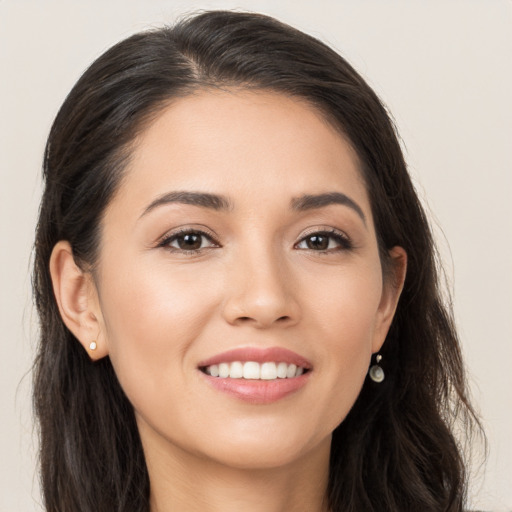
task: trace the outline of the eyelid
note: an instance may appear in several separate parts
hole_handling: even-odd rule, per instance
[[[206,237],[212,243],[212,247],[206,247],[189,251],[196,253],[204,250],[216,247],[221,247],[216,234],[210,229],[203,225],[184,225],[169,230],[156,241],[155,246],[164,248],[178,252],[185,252],[187,251],[174,248],[169,245],[171,241],[181,235],[192,234],[197,234]],[[314,252],[331,252],[337,250],[349,250],[355,247],[350,237],[342,230],[328,226],[315,226],[308,229],[301,233],[298,240],[294,245],[294,249],[312,235],[322,235],[339,240],[339,248],[322,251],[319,250]]]
[[[212,242],[214,246],[219,247],[221,246],[219,242],[215,233],[205,226],[201,225],[185,225],[170,230],[160,237],[158,239],[156,243],[156,247],[170,248],[169,244],[172,239],[177,237],[181,235],[191,234],[193,233],[198,234],[207,238]],[[206,248],[202,248],[201,250]]]
[[[298,240],[294,245],[294,247],[303,242],[309,237],[313,235],[322,235],[340,240],[340,249],[349,250],[355,248],[351,238],[343,231],[336,228],[324,226],[317,226],[312,228],[308,228],[305,232],[301,233],[301,234]],[[330,250],[320,251],[314,251],[319,253],[324,252],[329,252],[333,250],[331,248]]]

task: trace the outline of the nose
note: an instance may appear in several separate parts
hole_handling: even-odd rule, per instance
[[[291,272],[281,258],[269,251],[260,251],[257,254],[253,253],[239,258],[228,273],[226,282],[227,298],[223,306],[223,315],[226,321],[233,325],[250,325],[259,329],[275,326],[290,327],[299,321],[301,313]]]

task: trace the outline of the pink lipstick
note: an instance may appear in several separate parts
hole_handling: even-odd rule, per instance
[[[312,369],[312,365],[308,360],[292,351],[280,347],[264,348],[246,347],[221,353],[199,363],[198,368],[209,385],[238,399],[254,404],[268,404],[279,400],[301,389],[308,382]]]

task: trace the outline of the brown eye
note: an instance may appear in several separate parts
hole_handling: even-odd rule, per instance
[[[308,249],[315,250],[327,250],[329,246],[329,237],[321,235],[314,235],[305,239],[306,245]]]
[[[182,252],[187,253],[200,252],[201,250],[219,246],[217,245],[209,235],[200,231],[194,231],[184,231],[172,235],[163,240],[159,245],[168,249],[174,252]]]
[[[344,250],[348,250],[352,248],[351,242],[347,236],[337,231],[331,232],[317,232],[309,235],[300,240],[296,246],[297,249],[303,249],[320,252],[331,252]]]
[[[178,247],[183,250],[196,250],[201,249],[203,236],[199,234],[186,234],[176,237],[176,242]]]

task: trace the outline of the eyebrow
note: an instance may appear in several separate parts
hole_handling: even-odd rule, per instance
[[[223,196],[214,194],[183,191],[174,191],[162,195],[155,199],[144,211],[141,216],[141,217],[147,214],[151,211],[160,206],[173,203],[187,204],[220,211],[224,210],[225,211],[232,209],[232,204],[229,199]]]
[[[316,209],[335,204],[339,204],[350,208],[356,212],[366,226],[366,217],[361,207],[352,199],[343,193],[335,192],[330,192],[314,195],[304,195],[300,197],[292,199],[291,205],[294,210],[301,211]]]
[[[233,207],[232,203],[227,197],[220,195],[208,193],[187,191],[174,191],[162,195],[155,199],[144,211],[141,216],[142,217],[159,206],[175,203],[192,205],[212,209],[218,211],[230,211]],[[330,192],[314,195],[305,195],[292,199],[291,204],[292,209],[299,211],[304,211],[316,209],[335,204],[346,206],[354,210],[360,217],[366,225],[366,218],[362,209],[357,203],[345,194],[338,192]]]

